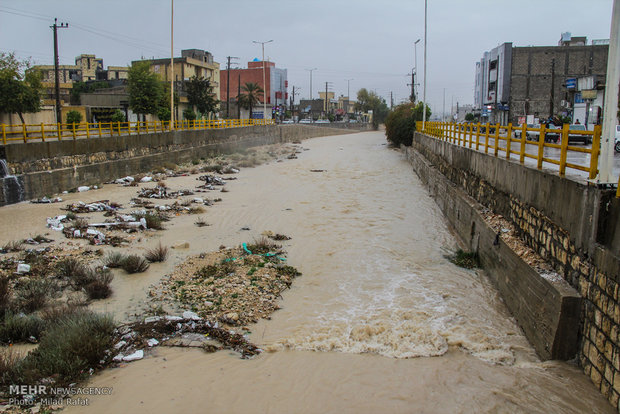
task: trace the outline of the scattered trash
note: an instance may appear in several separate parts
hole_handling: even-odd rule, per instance
[[[122,207],[120,204],[113,202],[112,203],[107,200],[102,200],[88,204],[80,201],[76,203],[68,205],[63,209],[74,213],[78,213],[101,212],[110,211],[114,212]]]
[[[63,222],[66,222],[68,216],[64,215],[60,215],[52,218],[47,218],[47,227],[48,227],[55,231],[61,231],[65,228]]]
[[[129,355],[122,357],[122,360],[126,362],[129,362],[142,359],[144,356],[144,351],[142,350],[138,350],[133,353]]]
[[[81,186],[77,188],[77,192],[85,192],[90,190],[92,188],[88,186]]]
[[[140,182],[144,183],[153,181],[153,177],[147,176],[146,176],[141,179],[140,178]]]
[[[52,198],[44,197],[43,198],[32,200],[31,199],[31,203],[38,204],[56,203],[64,201],[59,197]]]
[[[314,172],[321,173],[326,171],[327,170],[319,169],[311,169],[310,172]]]
[[[128,176],[126,176],[126,177],[115,180],[114,183],[119,184],[125,184],[125,185],[133,183],[135,181],[134,177]]]
[[[31,266],[27,264],[20,263],[17,267],[17,273],[20,274],[25,274],[30,272],[31,268]]]
[[[204,175],[198,177],[197,180],[203,181],[207,184],[217,185],[221,186],[225,185],[225,181],[220,177],[219,177],[212,175]]]
[[[147,344],[150,348],[151,347],[155,346],[159,344],[159,342],[158,340],[154,338],[151,338],[147,340]]]

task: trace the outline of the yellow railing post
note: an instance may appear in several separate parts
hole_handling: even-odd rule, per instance
[[[119,136],[121,136],[121,125],[120,121],[117,121],[117,131]]]
[[[562,178],[565,174],[567,156],[568,138],[569,128],[569,124],[564,124],[561,135],[561,147],[560,162],[560,166],[559,173]]]
[[[494,143],[494,156],[497,157],[499,153],[499,124],[498,122],[495,126]]]
[[[137,134],[141,134],[141,129],[140,129],[141,127],[140,122],[138,119],[136,127],[137,129]]]
[[[527,124],[523,123],[522,127],[520,143],[520,163],[524,165],[525,157],[526,140],[527,130]]]
[[[72,129],[73,139],[76,140],[76,131],[75,127],[76,123],[74,121],[72,124]]]
[[[480,141],[479,143],[480,133],[480,123],[479,121],[476,125],[476,151],[480,150],[479,149],[479,147]]]
[[[102,136],[102,131],[101,122],[97,122],[98,128],[99,138],[103,137]]]
[[[27,133],[26,124],[24,123],[22,124],[23,136],[23,140],[26,144],[27,140]]]
[[[484,153],[487,154],[489,153],[489,135],[490,131],[489,130],[491,126],[487,121],[487,124],[485,128],[484,129]]]
[[[589,174],[589,179],[595,179],[598,173],[598,161],[600,150],[600,142],[602,125],[597,125],[594,127],[591,151],[590,169]]]
[[[60,141],[62,140],[62,136],[61,125],[60,123],[57,123],[57,132],[58,140]]]
[[[6,125],[4,124],[2,124],[2,134],[3,144],[6,145]]]
[[[542,169],[543,163],[544,154],[545,142],[546,129],[546,125],[542,124],[540,127],[538,146],[537,167],[538,169]]]
[[[42,142],[45,142],[45,130],[44,123],[41,123],[41,134]]]
[[[512,123],[509,123],[507,128],[507,132],[506,155],[506,159],[510,159],[511,155],[511,144],[512,140],[511,136],[512,132]]]
[[[88,140],[90,137],[90,131],[89,124],[90,123],[86,122],[86,135]]]

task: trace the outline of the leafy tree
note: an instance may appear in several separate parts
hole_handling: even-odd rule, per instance
[[[158,117],[161,121],[171,121],[170,102],[170,83],[162,83],[162,88],[163,92],[160,99],[158,103],[158,108],[156,113]],[[179,101],[179,96],[175,90],[174,97],[174,104],[175,108],[178,107]]]
[[[354,107],[357,111],[367,112],[371,110],[373,113],[373,120],[372,122],[374,129],[378,129],[379,124],[384,122],[389,112],[389,109],[385,100],[372,91],[368,91],[364,87],[357,92],[357,101]]]
[[[423,107],[424,106],[423,102],[418,102],[414,109],[414,117],[415,121],[422,121]],[[428,121],[432,113],[431,109],[427,104],[426,106],[426,121]]]
[[[473,113],[467,113],[465,117],[465,121],[471,122],[475,120],[475,117]]]
[[[99,81],[95,82],[75,82],[72,87],[71,92],[71,102],[74,106],[80,104],[80,95],[83,93],[91,93],[99,89],[104,89],[110,87],[108,81]]]
[[[125,115],[121,110],[117,109],[116,110],[111,117],[111,121],[116,123],[117,122],[121,122],[121,123],[126,121],[125,116]]]
[[[249,109],[250,114],[250,118],[252,118],[252,109],[255,105],[259,103],[259,97],[264,95],[264,91],[258,84],[254,83],[247,83],[241,87],[243,93],[237,97],[239,105],[245,109]]]
[[[129,70],[128,79],[129,106],[135,113],[144,115],[148,114],[159,114],[160,103],[164,94],[164,89],[163,84],[157,74],[150,71],[151,62],[147,61],[140,61],[134,63]]]
[[[183,115],[184,119],[189,120],[195,120],[197,117],[196,113],[190,108],[186,108],[183,112]]]
[[[387,140],[393,145],[397,147],[402,144],[408,146],[412,145],[412,140],[415,129],[415,109],[416,105],[412,103],[408,103],[397,106],[393,111],[391,111],[388,115],[385,121],[386,132]]]
[[[23,113],[31,113],[40,111],[40,93],[42,89],[41,80],[41,73],[31,69],[31,64],[29,60],[20,61],[16,58],[14,53],[8,53],[0,52],[0,112],[13,113],[17,113],[24,124]]]
[[[72,110],[67,113],[67,123],[72,124],[77,124],[81,123],[82,119],[82,115],[79,111]]]
[[[218,101],[215,94],[213,91],[213,87],[210,80],[203,77],[192,76],[189,80],[184,82],[185,90],[187,94],[188,102],[191,106],[195,107],[200,114],[208,114],[217,110]]]

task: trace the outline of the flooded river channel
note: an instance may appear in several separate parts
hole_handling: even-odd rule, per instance
[[[113,312],[119,320],[129,318],[150,287],[189,254],[215,250],[221,245],[234,246],[268,230],[293,237],[285,243],[289,263],[304,273],[283,296],[278,312],[251,327],[250,340],[266,350],[259,356],[247,361],[226,350],[211,355],[195,349],[159,348],[143,360],[103,371],[91,379],[88,386],[113,387],[113,394],[91,397],[89,407],[71,408],[67,412],[109,413],[114,412],[151,413],[185,412],[244,413],[550,413],[613,412],[612,408],[576,366],[562,362],[541,362],[482,271],[463,270],[444,258],[458,247],[440,211],[400,152],[387,147],[381,131],[306,140],[299,158],[242,170],[227,186],[230,192],[222,195],[223,201],[208,209],[204,215],[210,227],[197,228],[193,216],[175,218],[161,236],[162,243],[190,242],[190,250],[174,252],[168,263],[152,266],[146,274],[114,281],[115,296],[94,305],[97,310]],[[111,199],[126,203],[135,190],[111,185],[95,192],[68,195],[73,200]],[[7,213],[47,216],[40,205],[2,207],[3,226],[15,226],[6,220]],[[196,177],[182,177],[166,180],[171,189],[194,186]],[[153,245],[153,239],[141,243]]]

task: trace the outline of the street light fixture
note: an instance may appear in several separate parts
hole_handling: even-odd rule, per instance
[[[424,31],[424,83],[423,88],[424,86],[423,93],[423,112],[422,129],[425,130],[426,106],[426,94],[427,72],[427,0],[425,0]]]
[[[266,92],[265,71],[264,47],[265,44],[273,42],[273,40],[268,40],[270,41],[263,41],[265,42],[257,41],[253,41],[253,43],[260,44],[262,45],[262,52],[263,74],[263,86],[264,90],[263,97],[263,118],[266,123],[266,95],[265,97]],[[250,118],[251,116],[253,114],[250,114]]]
[[[310,69],[305,69],[310,72],[310,110],[311,120],[312,118],[312,108],[313,104],[312,91],[312,72],[315,70],[317,70],[317,68],[314,68]]]
[[[414,69],[415,77],[417,77],[417,45],[420,41],[422,39],[417,39],[414,43],[414,57],[415,55],[414,64]],[[417,96],[417,94],[415,80],[413,81],[414,83],[413,87],[414,89],[414,95]]]
[[[349,108],[351,99],[350,98],[350,81],[355,80],[353,79],[347,79],[347,108],[346,112],[347,118],[348,119]]]

